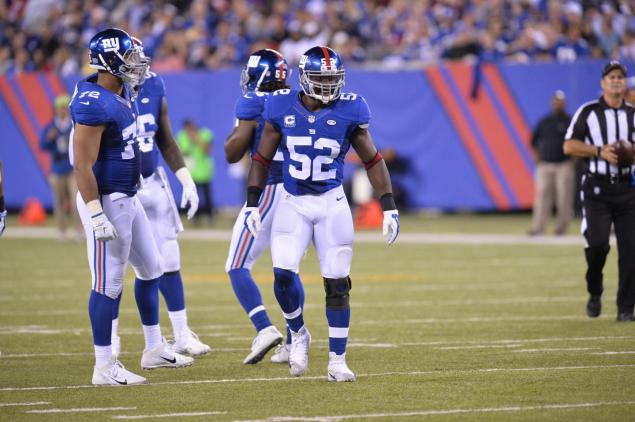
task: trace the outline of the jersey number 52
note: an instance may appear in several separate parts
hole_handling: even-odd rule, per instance
[[[313,149],[322,151],[326,148],[330,149],[330,154],[326,155],[317,155],[312,160],[309,155],[300,153],[296,151],[296,147],[303,146],[312,146],[312,138],[309,136],[287,136],[286,141],[291,160],[298,162],[300,166],[290,164],[289,169],[290,175],[296,179],[305,180],[310,177],[314,181],[322,181],[336,178],[337,168],[331,168],[330,164],[337,158],[340,152],[340,146],[338,142],[332,139],[319,137],[313,145]],[[328,168],[325,171],[324,167]]]

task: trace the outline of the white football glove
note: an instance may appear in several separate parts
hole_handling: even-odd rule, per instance
[[[0,236],[2,235],[5,229],[6,225],[6,220],[7,210],[0,212]]]
[[[96,241],[109,241],[114,239],[118,237],[118,235],[115,228],[109,220],[105,213],[101,212],[101,213],[91,216],[91,220]]]
[[[101,204],[99,200],[93,200],[86,203],[86,207],[91,218],[95,239],[99,241],[109,241],[119,237],[114,227],[102,209]]]
[[[188,219],[192,219],[198,209],[199,203],[199,199],[195,183],[194,183],[190,173],[190,172],[184,167],[176,171],[175,175],[181,183],[183,188],[180,207],[185,208],[189,202],[189,208],[186,215]]]
[[[388,210],[383,212],[384,217],[383,220],[383,234],[386,240],[389,245],[393,243],[396,239],[399,233],[399,229],[400,227],[399,223],[398,210],[394,209],[395,210]]]
[[[199,203],[199,199],[195,184],[190,186],[183,186],[183,189],[181,201],[181,208],[185,208],[189,202],[189,208],[186,215],[188,219],[192,219],[198,209]]]
[[[245,207],[245,216],[244,225],[255,238],[257,238],[259,233],[262,229],[261,218],[258,207]]]

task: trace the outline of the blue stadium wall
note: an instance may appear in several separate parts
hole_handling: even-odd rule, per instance
[[[379,148],[392,148],[408,162],[409,171],[392,176],[408,192],[407,203],[411,209],[473,210],[478,211],[529,209],[532,203],[534,166],[529,151],[530,130],[549,109],[550,97],[557,88],[567,93],[568,110],[571,114],[583,102],[599,96],[599,75],[603,63],[592,61],[572,64],[486,65],[476,67],[464,64],[451,64],[410,71],[376,71],[348,70],[345,90],[359,93],[367,99],[372,113],[371,132]],[[47,178],[50,166],[47,155],[38,150],[38,140],[43,127],[51,117],[51,102],[55,95],[64,91],[71,92],[78,77],[62,79],[53,74],[41,73],[12,77],[0,76],[0,159],[4,165],[6,202],[9,208],[20,208],[28,197],[38,198],[48,208],[52,203]],[[243,202],[244,181],[230,177],[224,158],[223,142],[233,126],[233,108],[240,91],[238,86],[239,70],[164,74],[172,126],[176,133],[184,119],[190,118],[214,131],[213,155],[217,166],[213,186],[214,201],[219,206],[238,206]],[[175,194],[180,195],[180,186],[172,179]],[[295,85],[298,76],[295,71],[291,76]],[[353,166],[348,164],[347,175],[352,172]]]

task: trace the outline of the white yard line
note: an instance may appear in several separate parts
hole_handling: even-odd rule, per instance
[[[635,350],[630,350],[632,351],[611,351],[601,352],[591,353],[594,355],[614,355],[631,354],[635,354]]]
[[[479,349],[500,348],[513,348],[520,347],[520,344],[504,344],[502,345],[498,344],[494,345],[490,344],[478,344],[480,345],[460,346],[452,346],[438,347],[434,347],[434,349],[439,350],[466,350]]]
[[[359,301],[350,303],[352,308],[379,308],[410,307],[433,306],[458,306],[481,305],[504,304],[529,304],[552,303],[566,303],[575,302],[584,303],[585,299],[581,296],[566,296],[562,297],[523,297],[480,299],[440,300],[397,301],[388,303],[376,302],[367,302]],[[26,315],[33,316],[58,316],[85,315],[86,311],[82,309],[72,309],[68,310],[38,310],[26,312],[4,311],[0,311],[0,316],[5,316],[9,317]],[[226,309],[229,310],[235,310],[236,306],[232,305],[210,306],[192,306],[187,308],[191,312],[207,312],[211,310],[217,311]],[[323,309],[323,304],[307,304],[304,309]],[[120,314],[135,314],[139,311],[135,309],[121,309]],[[240,326],[239,323],[234,326]]]
[[[195,412],[179,413],[163,414],[141,415],[118,415],[110,417],[113,419],[131,420],[138,419],[152,419],[156,418],[189,417],[201,416],[218,415],[222,415],[228,413],[223,411],[209,411],[205,412]]]
[[[524,349],[512,350],[512,352],[517,353],[532,353],[555,352],[573,352],[582,351],[597,350],[597,348],[586,348],[547,348],[539,349],[541,348],[528,349]]]
[[[32,353],[18,354],[20,353],[12,354],[4,354],[0,357],[5,358],[14,358],[18,359],[27,358],[36,358],[55,357],[94,356],[94,353],[90,352],[62,352],[58,353]],[[234,352],[243,352],[249,350],[249,347],[237,348],[216,348],[216,347],[212,349],[212,353],[219,352],[227,353]],[[120,352],[120,355],[141,355],[141,350],[133,352],[125,351]]]
[[[105,412],[125,410],[135,410],[137,407],[105,407],[103,408],[80,408],[58,409],[30,410],[24,413],[42,414],[61,413],[78,413],[91,412],[89,413],[98,412]]]
[[[47,405],[51,403],[49,402],[23,402],[21,403],[0,403],[0,407],[9,407],[28,406],[32,406]]]
[[[635,340],[635,336],[602,336],[600,337],[565,337],[522,339],[509,339],[493,340],[488,342],[469,340],[442,342],[438,341],[428,342],[410,342],[396,343],[372,342],[376,339],[361,339],[349,343],[349,347],[389,348],[429,346],[437,350],[462,350],[496,348],[517,348],[524,344],[555,342],[581,341],[624,340]],[[3,354],[1,358],[28,358],[94,356],[92,352],[60,352],[58,353],[21,353]],[[593,350],[598,348],[558,348],[544,349],[535,348],[533,349],[513,350],[526,352],[537,351],[576,351]],[[214,348],[212,353],[217,352],[228,353],[246,351],[249,347],[237,347],[235,348]],[[591,354],[598,355],[631,354],[635,354],[635,351],[612,352],[608,351]],[[120,355],[137,355],[139,351],[122,351]],[[313,340],[313,343],[326,345],[328,340]]]
[[[389,372],[364,374],[358,374],[357,378],[370,377],[401,376],[411,376],[461,374],[472,374],[506,372],[530,372],[561,371],[603,369],[635,368],[635,364],[616,364],[614,365],[603,365],[544,367],[516,368],[490,368],[451,370]],[[325,380],[326,376],[309,376],[307,377],[288,377],[254,378],[220,379],[180,381],[159,382],[134,386],[138,388],[167,385],[221,384],[251,382],[270,382],[294,380],[298,381],[307,380]],[[0,388],[0,391],[31,391],[71,389],[100,388],[93,385],[77,385],[73,386],[50,386],[28,387],[12,387]]]
[[[581,315],[565,315],[543,316],[521,316],[516,315],[512,316],[480,317],[446,318],[433,318],[411,319],[390,321],[380,320],[369,320],[359,321],[359,324],[368,325],[389,325],[412,324],[428,324],[451,323],[474,323],[501,322],[516,321],[520,322],[527,321],[553,321],[576,320],[588,320],[588,317]],[[603,319],[613,318],[607,316]]]
[[[463,345],[484,345],[507,344],[517,344],[536,343],[570,341],[586,341],[609,340],[635,340],[635,335],[630,336],[601,336],[579,337],[553,337],[545,338],[523,339],[517,339],[483,340],[478,341],[470,340],[461,340],[445,342],[438,341],[430,342],[408,342],[400,343],[401,346],[439,346],[456,344]]]
[[[418,244],[451,244],[474,245],[538,245],[561,246],[581,246],[585,243],[583,237],[578,235],[558,236],[537,236],[533,237],[521,234],[478,234],[407,232],[402,231],[399,235],[399,243]],[[8,227],[3,235],[4,238],[42,238],[53,239],[57,238],[56,229],[51,227],[36,227],[32,228],[22,227]],[[187,230],[179,235],[179,239],[188,240],[211,241],[230,241],[232,230]],[[359,243],[385,243],[380,230],[362,231],[355,233],[354,242]],[[614,243],[613,236],[610,243]]]
[[[236,420],[232,422],[275,422],[298,421],[323,422],[335,422],[343,420],[356,419],[379,418],[398,418],[420,416],[429,416],[455,414],[472,414],[487,413],[510,412],[523,412],[541,410],[564,409],[589,408],[608,406],[631,406],[635,405],[635,401],[625,401],[623,402],[602,402],[574,403],[554,404],[535,406],[514,406],[491,408],[451,409],[427,410],[404,412],[370,413],[368,414],[353,414],[333,416],[273,416],[265,419],[247,420]]]

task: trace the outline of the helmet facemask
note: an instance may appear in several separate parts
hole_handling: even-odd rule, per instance
[[[131,89],[136,90],[144,81],[150,65],[150,60],[143,52],[142,48],[139,46],[135,46],[127,50],[123,57],[121,57],[123,64],[118,67],[119,75],[123,80]]]
[[[344,80],[345,72],[343,68],[338,70],[322,70],[318,71],[306,70],[301,70],[300,83],[305,94],[326,104],[339,98],[344,86]]]

